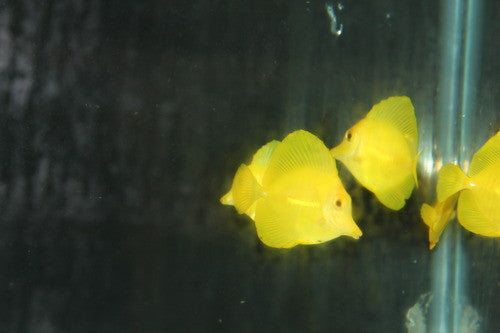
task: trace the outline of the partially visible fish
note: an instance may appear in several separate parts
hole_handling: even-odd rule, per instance
[[[418,185],[416,169],[419,157],[417,153],[418,145],[418,136],[417,123],[414,112],[414,108],[410,99],[405,96],[387,98],[375,105],[366,116],[345,133],[343,141],[331,150],[332,155],[343,163],[358,181],[366,188],[375,194],[379,201],[387,207],[394,210],[400,210],[405,204],[405,200],[409,198],[415,186]]]
[[[429,240],[429,249],[433,249],[438,242],[440,236],[444,230],[447,224],[450,220],[454,218],[455,214],[455,205],[457,201],[458,194],[454,194],[442,202],[436,201],[435,205],[431,206],[425,203],[421,206],[421,216],[423,221],[429,228],[428,234]]]
[[[496,135],[489,139],[473,156],[469,169],[468,176],[457,166],[452,164],[445,165],[439,172],[437,187],[437,193],[438,199],[441,203],[457,193],[459,193],[457,208],[457,218],[460,224],[466,229],[472,232],[485,236],[496,237],[500,237],[500,131]]]
[[[259,238],[269,247],[288,248],[300,244],[315,244],[325,242],[342,235],[347,235],[357,239],[363,234],[352,218],[351,198],[345,190],[338,176],[334,160],[321,140],[307,131],[299,130],[290,134],[280,143],[276,144],[268,163],[262,163],[264,166],[261,180],[248,165],[242,164],[236,173],[231,190],[221,201],[232,202],[238,211],[253,217]]]

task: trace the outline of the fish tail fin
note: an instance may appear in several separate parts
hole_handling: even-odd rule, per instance
[[[415,187],[418,188],[418,184],[417,169],[418,163],[423,151],[422,149],[416,156],[413,162],[412,168],[412,172],[415,184]]]
[[[247,165],[242,164],[238,169],[234,178],[233,184],[231,192],[235,207],[240,214],[246,213],[250,208],[263,194],[262,188],[259,184]]]
[[[421,217],[424,222],[428,227],[432,228],[434,224],[438,217],[436,212],[434,208],[428,204],[424,203],[422,206],[420,211]]]
[[[461,169],[456,165],[448,164],[443,166],[439,172],[438,180],[437,185],[437,191],[438,201],[442,202],[454,194],[468,187],[469,185],[469,179]]]
[[[220,198],[220,202],[225,205],[234,205],[233,195],[232,194],[232,190],[231,190],[228,192]]]

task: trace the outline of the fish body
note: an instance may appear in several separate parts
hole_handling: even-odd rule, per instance
[[[429,242],[429,249],[433,249],[438,242],[440,237],[446,226],[449,221],[454,218],[455,214],[455,206],[458,198],[458,194],[454,194],[442,202],[436,201],[433,207],[425,203],[421,206],[421,216],[424,222],[429,228],[428,234]]]
[[[496,237],[500,237],[500,132],[488,140],[478,152],[472,157],[468,176],[457,166],[452,164],[447,164],[440,170],[438,178],[437,190],[438,200],[442,202],[446,200],[453,195],[458,194],[457,213],[457,218],[460,224],[469,231],[485,236]]]
[[[331,150],[332,155],[342,162],[358,181],[366,188],[375,194],[379,200],[387,207],[394,210],[400,210],[405,204],[405,200],[410,196],[413,189],[417,184],[416,170],[419,154],[417,154],[418,144],[418,135],[417,124],[414,112],[414,108],[409,98],[405,96],[388,98],[375,105],[366,116],[345,133],[343,141]]]
[[[282,142],[277,144],[265,169],[260,182],[248,166],[242,163],[235,176],[231,191],[233,203],[239,212],[248,214],[254,209],[253,217],[259,238],[269,247],[288,248],[300,244],[315,244],[325,242],[342,235],[347,235],[357,239],[362,233],[352,218],[351,198],[345,190],[338,176],[334,160],[323,142],[307,131],[299,130],[288,135]]]

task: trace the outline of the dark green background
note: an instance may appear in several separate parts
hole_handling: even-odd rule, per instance
[[[345,1],[337,16],[345,29],[340,37],[331,34],[324,1],[199,1],[0,0],[0,332],[184,332],[217,331],[240,332],[275,331],[403,332],[406,311],[431,289],[430,261],[432,254],[427,248],[427,231],[419,217],[420,203],[433,200],[429,174],[421,174],[421,185],[400,213],[383,208],[370,193],[360,188],[342,167],[341,176],[353,199],[354,216],[364,233],[359,241],[343,238],[317,246],[298,246],[290,250],[271,249],[261,244],[249,219],[217,201],[228,189],[238,164],[248,161],[255,150],[271,139],[281,139],[289,132],[302,127],[316,134],[330,147],[339,142],[345,130],[364,115],[373,104],[389,96],[405,94],[413,99],[420,128],[421,146],[432,157],[440,54],[439,26],[440,8],[438,1]],[[470,302],[482,316],[481,328],[492,332],[499,329],[499,241],[464,233]],[[487,0],[485,14],[479,103],[489,128],[477,130],[483,135],[474,146],[478,148],[493,130],[498,130],[500,30],[499,4]]]

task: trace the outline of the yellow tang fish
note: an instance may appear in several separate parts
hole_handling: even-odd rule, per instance
[[[489,139],[474,155],[471,161],[468,176],[457,166],[452,164],[447,164],[440,170],[438,178],[437,189],[438,201],[443,202],[456,193],[459,192],[457,208],[457,219],[464,228],[472,232],[485,236],[496,237],[500,237],[500,131],[496,135]]]
[[[351,217],[351,199],[339,179],[334,160],[322,141],[307,131],[299,130],[290,134],[274,148],[266,168],[262,168],[261,181],[248,165],[242,164],[235,175],[230,193],[234,205],[240,213],[253,214],[258,236],[268,247],[289,248],[299,244],[315,244],[325,242],[342,235],[347,235],[357,239],[363,234]],[[230,201],[226,195],[221,200]]]
[[[251,162],[248,166],[258,184],[262,186],[262,181],[264,174],[267,169],[269,162],[274,151],[277,146],[280,142],[276,140],[272,140],[260,148],[254,155]],[[234,205],[233,190],[234,186],[238,187],[241,185],[233,182],[233,185],[230,191],[223,196],[220,200],[221,203],[227,205],[233,205],[241,215],[244,213],[248,215],[253,221],[255,217],[255,204],[252,205],[244,211],[242,209],[239,205]],[[238,203],[241,201],[237,201]]]
[[[342,162],[358,181],[366,188],[375,194],[379,201],[387,207],[394,210],[399,210],[405,205],[405,201],[411,194],[415,185],[418,185],[416,171],[419,156],[417,152],[418,146],[418,136],[417,123],[414,112],[414,108],[410,99],[405,96],[387,98],[374,106],[368,114],[345,133],[343,141],[331,150],[334,157]]]
[[[433,207],[425,203],[421,206],[421,216],[426,225],[429,227],[428,238],[429,236],[429,249],[433,249],[439,240],[439,238],[448,222],[453,218],[455,214],[455,210],[454,210],[456,202],[457,202],[458,194],[454,194],[442,202],[437,201]]]

